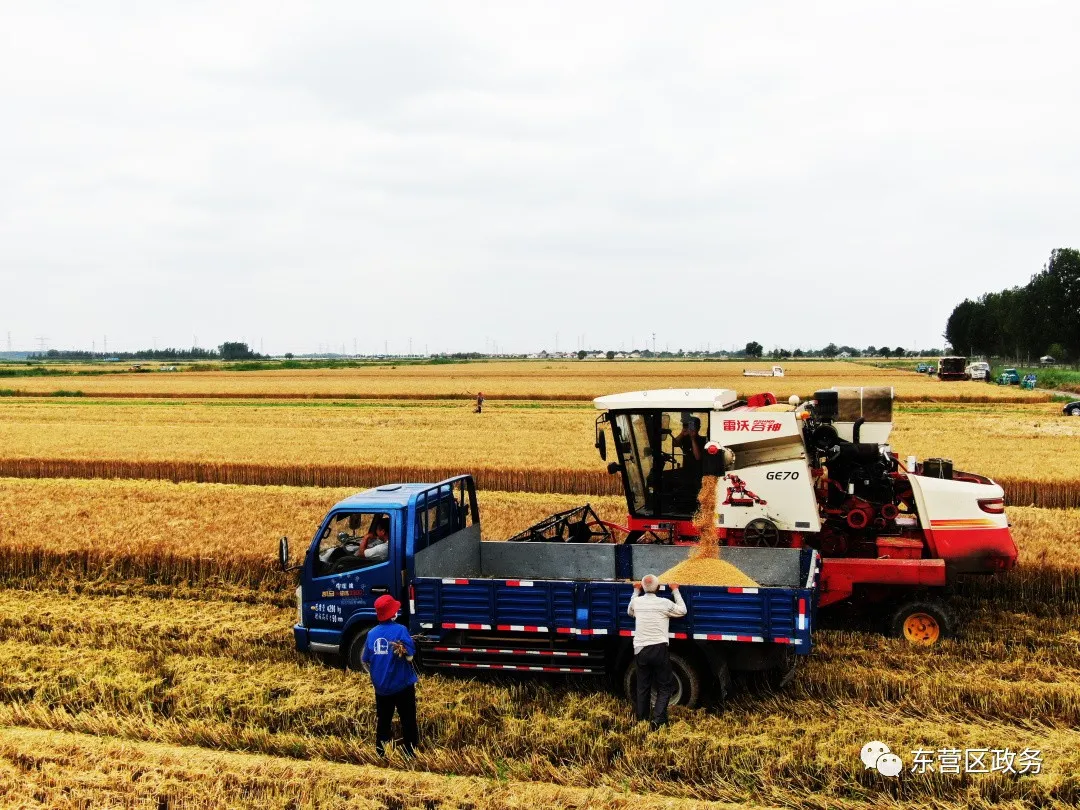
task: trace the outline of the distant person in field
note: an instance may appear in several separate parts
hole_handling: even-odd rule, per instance
[[[675,686],[669,653],[669,618],[685,616],[687,609],[680,593],[678,584],[670,583],[675,602],[658,596],[659,581],[655,575],[648,574],[639,583],[635,583],[635,591],[628,607],[628,614],[635,619],[634,647],[636,670],[636,696],[635,707],[637,721],[650,720],[650,702],[652,691],[656,690],[656,699],[651,711],[651,725],[654,730],[668,723],[667,708]]]
[[[401,723],[403,738],[401,749],[405,757],[412,757],[420,741],[416,715],[416,697],[415,688],[418,678],[411,663],[416,651],[415,644],[407,629],[396,621],[402,605],[388,593],[376,599],[374,606],[379,623],[368,632],[361,659],[369,668],[376,698],[377,727],[376,732],[376,750],[379,756],[384,756],[386,745],[393,742],[392,729],[393,716],[396,709]]]
[[[390,520],[388,516],[382,515],[373,520],[371,528],[361,541],[356,555],[372,562],[381,562],[389,559],[389,540]]]
[[[475,413],[482,413],[482,409],[484,401],[484,397],[482,392],[478,392],[476,399]]]

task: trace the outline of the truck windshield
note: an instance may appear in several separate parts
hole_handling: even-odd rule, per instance
[[[389,559],[389,541],[391,525],[391,516],[381,512],[343,512],[333,515],[321,533],[314,569],[314,576],[335,575],[383,563]]]

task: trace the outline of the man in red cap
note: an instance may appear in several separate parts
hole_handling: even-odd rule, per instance
[[[362,659],[369,669],[376,696],[377,728],[376,733],[376,750],[380,756],[384,755],[386,744],[392,741],[392,722],[395,709],[398,713],[403,733],[402,752],[407,756],[412,756],[419,741],[416,714],[415,685],[418,679],[411,663],[415,654],[415,644],[407,629],[396,621],[402,604],[387,593],[377,599],[374,606],[379,623],[368,632]]]

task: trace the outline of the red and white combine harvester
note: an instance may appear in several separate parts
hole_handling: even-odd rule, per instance
[[[721,545],[770,547],[815,547],[823,557],[819,607],[845,602],[872,609],[887,622],[887,630],[914,643],[931,644],[955,631],[956,621],[940,594],[960,574],[992,574],[1013,568],[1018,551],[1009,529],[1002,488],[984,476],[954,470],[948,459],[900,460],[890,447],[893,394],[892,388],[836,388],[816,392],[810,401],[778,404],[773,394],[760,394],[741,402],[734,391],[719,389],[674,389],[633,392],[597,398],[597,446],[606,461],[607,447],[603,423],[610,424],[617,461],[609,463],[609,472],[621,474],[628,506],[627,542],[694,543],[699,533],[692,523],[704,475],[717,475],[716,522]]]

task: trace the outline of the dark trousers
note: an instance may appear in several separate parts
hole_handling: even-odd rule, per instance
[[[636,669],[636,716],[639,721],[649,719],[650,713],[650,702],[653,689],[656,689],[656,699],[652,709],[652,722],[655,727],[668,723],[667,708],[675,686],[673,673],[670,661],[668,644],[661,643],[644,647],[635,655]]]
[[[419,741],[416,714],[416,706],[415,683],[398,692],[388,695],[376,695],[377,728],[376,733],[376,749],[380,757],[384,755],[386,744],[392,742],[392,722],[395,709],[397,710],[402,727],[403,739],[402,751],[407,755],[412,755]]]

